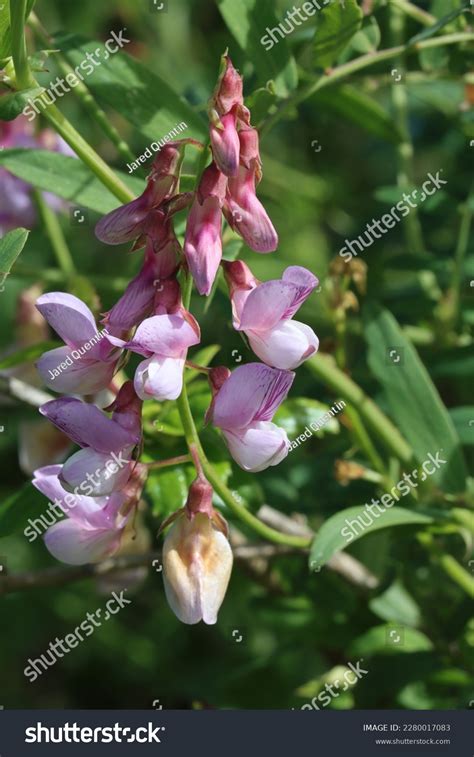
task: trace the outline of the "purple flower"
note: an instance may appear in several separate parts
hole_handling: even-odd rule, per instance
[[[59,480],[66,490],[84,492],[87,488],[89,496],[98,497],[108,495],[124,487],[128,480],[135,464],[131,457],[133,450],[141,440],[141,402],[134,392],[132,382],[126,382],[121,388],[115,400],[108,409],[114,411],[111,419],[95,406],[74,398],[67,397],[51,401],[41,406],[40,412],[82,448],[70,457],[62,467]]]
[[[173,196],[177,188],[182,158],[182,143],[168,143],[158,154],[153,163],[152,170],[148,178],[146,189],[138,198],[110,212],[101,219],[96,226],[95,232],[98,239],[107,244],[116,245],[131,241],[145,233],[149,214],[155,209],[159,208],[165,201]]]
[[[219,170],[228,177],[232,177],[237,174],[239,163],[240,143],[236,125],[237,121],[237,106],[228,113],[220,117],[215,110],[212,114],[212,120],[210,128],[210,134],[213,156]]]
[[[188,348],[201,342],[199,325],[190,313],[183,308],[177,280],[168,280],[161,284],[161,290],[157,291],[155,298],[155,315],[144,320],[138,327],[132,340],[126,343],[118,339],[110,338],[114,344],[142,355],[147,359],[140,363],[136,371],[134,382],[135,391],[141,399],[173,400],[178,398],[182,390],[183,372]]]
[[[108,386],[114,374],[119,354],[115,348],[111,346],[104,334],[98,332],[94,318],[88,307],[78,298],[68,293],[52,292],[39,297],[35,304],[38,310],[67,345],[46,352],[36,364],[38,370],[46,386],[58,392],[68,393],[89,394],[102,390]]]
[[[289,370],[294,369],[316,352],[320,342],[313,330],[307,325],[291,319],[298,309],[318,284],[318,279],[307,269],[297,266],[288,267],[283,274],[282,279],[261,283],[255,279],[247,265],[242,260],[224,264],[225,273],[230,289],[233,311],[234,328],[245,333],[255,354],[266,363],[276,368]]]
[[[190,270],[200,294],[209,295],[222,257],[222,240],[221,236],[222,218],[222,205],[224,201],[227,181],[225,177],[213,162],[204,172],[188,218],[184,246],[184,252]]]
[[[256,185],[261,179],[261,165],[258,144],[258,134],[256,130],[250,127],[239,130],[240,152],[240,165],[236,178],[229,178],[228,187],[224,209],[224,214],[231,227],[240,234],[248,246],[255,251],[263,253],[274,251],[278,245],[278,236],[268,215],[256,195]]]
[[[138,462],[134,468],[126,485],[122,490],[107,497],[94,497],[66,491],[61,484],[62,465],[46,466],[35,471],[33,485],[68,516],[48,528],[44,536],[46,547],[55,558],[69,564],[76,565],[98,562],[114,554],[119,548],[124,530],[138,502],[146,478],[147,468]]]
[[[210,376],[215,395],[207,415],[214,425],[221,429],[232,457],[243,469],[252,472],[258,472],[281,462],[288,454],[289,441],[285,431],[271,421],[280,404],[286,397],[294,378],[294,373],[275,369],[259,363],[252,363],[237,367],[231,374],[225,369],[212,369]]]

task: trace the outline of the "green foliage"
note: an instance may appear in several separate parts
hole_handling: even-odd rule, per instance
[[[321,10],[318,15],[316,31],[314,38],[314,64],[319,67],[326,68],[332,65],[358,31],[362,23],[363,14],[357,0],[345,0],[344,3],[334,2]]]
[[[13,265],[23,249],[28,237],[29,233],[27,229],[17,228],[5,235],[0,241],[0,286],[3,285],[10,272]]]

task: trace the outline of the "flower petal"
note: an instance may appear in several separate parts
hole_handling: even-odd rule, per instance
[[[145,349],[162,356],[179,357],[182,352],[189,347],[198,344],[200,340],[200,335],[182,315],[174,314],[163,314],[150,317],[141,323],[134,336],[133,343],[138,344]]]
[[[266,331],[245,331],[253,351],[265,364],[284,370],[294,370],[318,350],[319,341],[313,330],[305,324],[291,320],[281,322],[273,328]]]
[[[159,401],[177,399],[181,393],[183,382],[183,374],[185,358],[166,357],[161,355],[154,355],[154,356],[140,363],[136,371],[134,382],[135,391],[140,398],[144,400],[152,397]]]
[[[109,453],[101,453],[89,448],[80,450],[71,456],[63,465],[59,476],[60,482],[66,490],[75,491],[85,482],[89,482],[92,489],[91,497],[104,497],[122,488],[127,482],[130,476],[131,468],[131,462],[129,456],[131,449],[127,448],[114,457]]]
[[[270,422],[257,421],[245,428],[235,431],[222,430],[231,455],[240,467],[249,472],[258,472],[280,463],[288,454],[289,441],[286,432],[278,426]]]
[[[90,309],[78,298],[71,294],[60,292],[52,292],[40,296],[36,302],[36,306],[43,316],[65,343],[72,347],[79,347],[98,335],[96,324]]]
[[[98,392],[107,387],[112,379],[115,369],[116,362],[102,362],[81,357],[76,360],[71,359],[71,347],[61,347],[46,352],[36,363],[37,369],[47,387],[59,393],[90,394]],[[61,364],[65,364],[65,368],[61,368]]]
[[[47,530],[44,536],[45,545],[50,553],[57,559],[65,563],[73,565],[80,565],[98,562],[112,555],[119,547],[123,529],[86,529],[76,522],[69,519],[58,523]]]
[[[214,404],[212,415],[214,425],[226,429],[243,429],[251,423],[258,420],[266,421],[271,420],[278,407],[285,398],[294,379],[294,373],[275,369],[259,363],[251,363],[238,367],[224,383],[214,399]]]
[[[55,425],[63,431],[75,442],[82,447],[91,447],[97,451],[109,453],[122,449],[128,445],[136,445],[139,441],[139,436],[126,430],[109,418],[95,406],[77,399],[65,397],[48,402],[40,407],[41,414],[45,416]]]

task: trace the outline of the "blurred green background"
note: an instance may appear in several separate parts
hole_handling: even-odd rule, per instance
[[[348,549],[377,578],[378,587],[368,591],[325,566],[318,572],[308,570],[307,556],[298,554],[275,558],[258,575],[254,567],[237,563],[216,627],[181,625],[167,606],[160,573],[152,569],[126,595],[134,601],[32,684],[22,674],[29,657],[38,657],[57,636],[64,637],[107,600],[111,587],[89,580],[1,596],[1,703],[6,708],[298,708],[319,694],[338,666],[362,659],[369,674],[330,703],[333,708],[466,708],[474,697],[472,675],[474,628],[466,576],[472,573],[472,534],[458,524],[441,520],[430,530],[404,526],[369,534]],[[374,306],[383,307],[397,319],[405,339],[412,340],[451,417],[464,458],[472,464],[472,348],[474,257],[469,225],[474,206],[472,183],[474,124],[473,42],[431,49],[365,69],[291,107],[261,137],[264,178],[258,192],[281,237],[278,251],[263,257],[243,248],[241,254],[261,280],[278,277],[287,265],[305,265],[319,277],[322,287],[303,307],[300,318],[314,327],[324,352],[343,354],[344,369],[398,426],[397,413],[368,355],[378,348],[369,328]],[[64,0],[38,0],[34,9],[46,30],[103,41],[123,27],[131,41],[120,55],[136,57],[191,106],[205,130],[206,103],[214,88],[224,49],[244,76],[246,100],[258,125],[266,124],[282,101],[265,85],[270,80],[260,39],[272,14],[282,20],[290,3],[259,3],[232,26],[228,19],[241,5],[209,0],[170,0],[167,13],[154,11],[149,0],[69,3]],[[214,429],[206,428],[201,436],[211,458],[255,513],[264,503],[286,514],[301,513],[314,530],[338,511],[367,502],[381,489],[367,479],[342,480],[335,463],[341,459],[372,468],[344,416],[337,424],[310,439],[278,466],[255,476],[233,466]],[[101,215],[88,206],[85,224],[73,223],[70,208],[58,216],[81,279],[65,282],[41,223],[35,227],[1,294],[3,355],[13,353],[20,342],[17,300],[24,289],[39,282],[46,291],[65,288],[83,296],[101,313],[111,306],[139,266],[142,254],[128,255],[126,247],[105,247],[94,238],[93,226]],[[424,249],[414,249],[413,237],[402,223],[360,255],[364,263],[347,269],[338,254],[346,238],[355,238],[401,198],[404,181],[415,188],[441,168],[449,183],[419,209]],[[228,296],[221,280],[209,307],[194,295],[191,309],[201,324],[202,346],[219,345],[213,364],[235,365],[238,354],[246,362],[254,358],[232,326]],[[408,15],[398,33],[388,3],[359,3],[367,14],[362,29],[335,53],[339,64],[396,43],[397,33],[406,41],[427,27]],[[18,466],[20,424],[38,418],[34,407],[1,398],[1,498],[8,509],[29,478]],[[314,17],[275,47],[275,55],[288,56],[279,69],[276,87],[284,97],[294,88],[293,73],[299,76],[298,92],[323,72],[313,41],[319,20]],[[32,508],[42,513],[47,501],[29,489],[26,515],[17,502],[13,532],[0,539],[0,554],[11,574],[57,566],[40,539],[30,545],[21,532]],[[320,411],[315,401],[330,406],[341,397],[306,365],[298,370],[290,397],[280,416],[294,439]],[[148,530],[151,548],[157,548],[156,531],[162,517],[182,505],[192,471],[187,468],[153,474],[145,496],[148,506],[141,528]],[[166,407],[147,411],[146,453],[154,460],[186,452],[175,410]],[[135,156],[142,154],[152,138],[134,124],[150,93],[132,91],[129,118],[110,107],[106,83],[86,81]],[[56,104],[107,163],[126,173],[126,162],[71,92]],[[473,505],[467,480],[460,480],[455,492],[433,488],[425,493],[424,507],[440,511]],[[412,4],[439,19],[454,11],[445,33],[472,29],[473,18],[455,12],[465,4],[456,0]],[[199,423],[210,398],[204,380],[192,383],[192,406]],[[38,78],[45,86],[57,75],[53,55]],[[170,433],[157,434],[151,424],[158,410]],[[375,444],[398,480],[400,471],[376,439]],[[460,581],[444,562],[448,554],[464,572]],[[413,157],[404,168],[402,150],[412,140]],[[402,644],[391,645],[389,633],[402,628]],[[162,136],[178,123],[164,115]],[[28,34],[30,53],[43,47]],[[437,446],[424,450],[434,454],[447,440],[437,437]],[[402,70],[403,80],[397,85],[391,70]],[[226,255],[236,253],[236,241],[230,242]],[[402,506],[416,508],[421,503],[407,500]],[[133,177],[145,181],[146,167]],[[183,136],[201,136],[191,127]],[[241,527],[252,543],[259,539]],[[399,133],[409,127],[409,141]],[[386,364],[387,375],[399,368]],[[159,85],[152,95],[160,103]]]

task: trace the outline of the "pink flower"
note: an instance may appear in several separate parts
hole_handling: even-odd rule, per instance
[[[179,245],[174,235],[170,235],[165,243],[158,252],[154,252],[153,237],[148,237],[143,266],[138,274],[128,285],[123,295],[109,312],[105,314],[103,321],[110,333],[115,336],[134,327],[150,314],[152,310],[157,289],[162,286],[162,282],[173,275],[177,266],[176,262]]]
[[[239,133],[240,151],[240,165],[236,178],[229,178],[224,210],[224,214],[231,227],[240,234],[248,246],[255,251],[264,253],[274,251],[278,245],[278,236],[267,213],[256,195],[256,187],[261,177],[261,165],[258,146],[258,134],[256,130],[250,127],[241,129]]]
[[[103,334],[98,332],[93,315],[87,306],[78,298],[68,293],[52,292],[39,297],[36,302],[36,307],[50,325],[64,341],[66,345],[46,352],[36,364],[37,369],[46,385],[57,392],[69,392],[81,394],[89,394],[102,390],[108,386],[114,374],[119,354],[110,344]]]
[[[245,333],[255,354],[266,363],[276,368],[288,370],[294,369],[316,352],[320,342],[313,330],[308,326],[292,319],[292,317],[318,284],[318,279],[305,268],[297,266],[288,267],[283,274],[282,279],[261,283],[255,279],[247,265],[242,260],[224,264],[225,273],[230,289],[232,303],[234,328]]]
[[[138,327],[132,340],[126,343],[119,339],[109,338],[114,344],[138,353],[147,358],[137,368],[134,381],[135,392],[141,399],[174,400],[182,393],[183,373],[188,348],[199,343],[200,339],[199,325],[190,313],[182,307],[179,286],[176,280],[168,280],[161,284],[162,289],[155,294],[155,315],[144,320]]]
[[[135,464],[131,457],[134,449],[141,440],[141,402],[134,392],[132,382],[128,381],[122,386],[115,400],[108,409],[114,411],[111,419],[95,406],[70,397],[53,400],[41,406],[39,411],[83,449],[71,456],[62,467],[60,475],[61,484],[69,491],[88,491],[89,496],[98,497],[105,496],[124,487],[128,480]]]
[[[227,180],[213,162],[204,172],[190,213],[188,218],[184,246],[184,252],[190,270],[200,294],[209,295],[219,266],[222,255],[222,241],[221,237],[222,215],[221,207],[224,201]]]
[[[182,143],[168,143],[158,154],[153,163],[152,170],[148,178],[147,186],[143,194],[129,203],[123,205],[104,216],[96,226],[95,232],[98,239],[107,244],[116,245],[131,241],[144,233],[149,214],[174,195],[177,188],[182,158]]]
[[[232,111],[220,117],[215,110],[212,116],[212,120],[210,128],[210,134],[213,157],[216,164],[220,171],[227,176],[231,177],[237,174],[239,163],[240,144],[236,124],[237,116],[235,107]]]
[[[285,431],[271,421],[280,404],[286,397],[294,378],[294,373],[275,369],[259,363],[251,363],[239,367],[231,373],[225,369],[213,369],[210,374],[211,382],[215,395],[206,417],[221,429],[232,457],[243,469],[252,472],[258,472],[281,462],[288,454],[289,441]]]
[[[114,554],[119,549],[124,530],[138,502],[147,474],[146,466],[137,463],[131,473],[129,480],[123,489],[107,497],[93,497],[77,493],[71,494],[64,489],[61,483],[62,465],[46,466],[35,471],[33,485],[63,511],[67,517],[54,524],[46,531],[44,538],[47,549],[57,559],[68,564],[77,565],[98,562]]]

